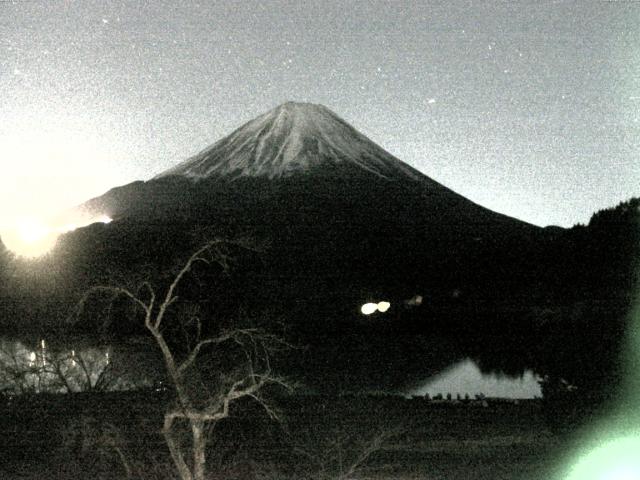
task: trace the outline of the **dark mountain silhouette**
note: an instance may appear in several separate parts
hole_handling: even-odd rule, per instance
[[[332,309],[342,314],[353,311],[369,299],[383,297],[401,301],[419,294],[428,296],[432,307],[455,296],[457,303],[474,296],[488,302],[514,303],[527,292],[520,289],[531,273],[524,266],[534,263],[537,238],[545,235],[544,230],[481,207],[408,166],[363,136],[324,106],[288,102],[251,121],[197,155],[146,182],[137,182],[115,189],[81,206],[88,216],[108,215],[115,220],[108,227],[96,226],[67,236],[58,250],[68,252],[67,258],[85,257],[84,263],[102,256],[111,263],[123,255],[128,266],[172,259],[189,252],[203,236],[248,237],[269,244],[262,258],[264,265],[257,266],[250,277],[260,279],[252,296],[265,302],[300,306],[307,311]],[[500,294],[486,299],[488,291]]]

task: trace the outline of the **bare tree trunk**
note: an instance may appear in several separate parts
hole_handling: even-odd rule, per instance
[[[206,458],[206,436],[204,430],[205,423],[199,419],[191,422],[193,441],[193,464],[194,480],[205,480]]]
[[[126,473],[126,478],[128,479],[132,478],[132,471],[131,467],[128,462],[125,455],[120,447],[116,445],[116,446],[111,447],[114,449],[120,460]]]
[[[172,435],[172,431],[173,417],[166,415],[164,423],[163,434],[171,456],[180,476],[181,480],[193,480],[193,476],[188,466],[185,461],[180,447],[176,442]]]

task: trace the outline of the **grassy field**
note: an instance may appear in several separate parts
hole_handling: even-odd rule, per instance
[[[214,428],[209,446],[208,463],[211,479],[434,479],[532,479],[549,478],[549,471],[562,449],[563,439],[548,428],[540,401],[502,402],[429,402],[422,399],[364,396],[350,397],[294,396],[273,400],[279,411],[279,421],[269,419],[257,404],[243,404],[234,409],[231,417]],[[149,391],[132,393],[41,395],[4,400],[0,412],[0,420],[3,434],[0,443],[0,479],[128,478],[175,479],[159,429],[166,396]],[[358,467],[345,476],[355,463]]]

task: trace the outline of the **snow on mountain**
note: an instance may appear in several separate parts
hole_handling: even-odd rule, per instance
[[[287,102],[252,120],[205,150],[157,176],[157,178],[175,175],[198,179],[214,176],[256,176],[272,178],[284,177],[300,172],[305,172],[328,163],[338,167],[347,165],[354,166],[386,179],[403,179],[424,180],[425,176],[393,156],[360,133],[325,106],[306,103]]]

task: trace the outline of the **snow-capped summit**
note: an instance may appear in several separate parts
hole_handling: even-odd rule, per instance
[[[425,178],[422,174],[401,161],[364,136],[326,107],[308,103],[286,102],[249,122],[193,157],[160,174],[156,178],[176,175],[197,179],[215,176],[257,176],[271,178],[278,178],[332,164],[334,167],[353,166],[387,179],[409,178],[415,180]]]

